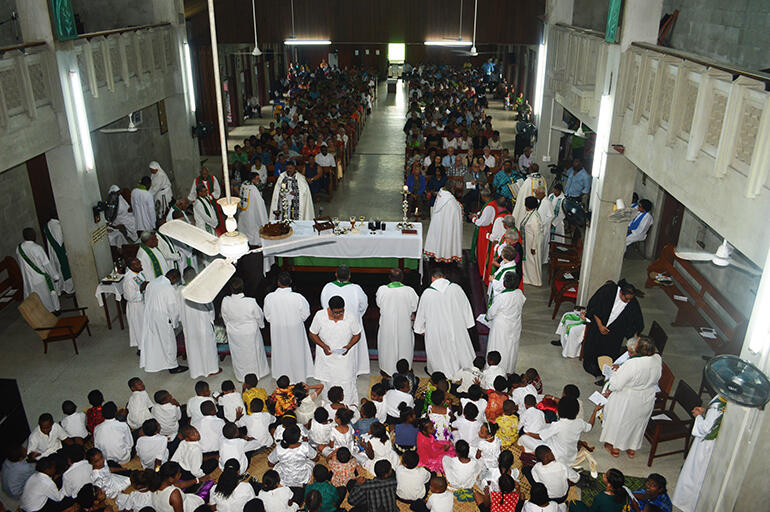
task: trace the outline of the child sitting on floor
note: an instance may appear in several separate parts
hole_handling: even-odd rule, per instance
[[[249,373],[244,376],[244,381],[242,388],[241,398],[243,402],[247,407],[246,414],[251,414],[250,403],[257,398],[263,401],[263,403],[267,402],[268,396],[265,389],[258,387],[258,377],[253,373]]]
[[[367,433],[372,424],[379,423],[376,417],[376,408],[373,402],[364,402],[361,408],[361,417],[353,425],[356,437],[360,437]]]
[[[194,388],[196,395],[192,397],[187,401],[186,408],[186,414],[189,419],[189,424],[197,424],[204,416],[201,410],[202,402],[210,402],[215,405],[216,403],[211,396],[210,385],[205,381],[201,380],[196,382]]]
[[[160,426],[160,433],[166,436],[169,442],[169,451],[173,452],[179,441],[177,437],[178,430],[181,417],[181,410],[178,403],[168,391],[164,390],[159,390],[154,394],[154,398],[157,405],[152,408],[153,416]]]
[[[402,465],[398,465],[395,470],[396,474],[397,486],[396,494],[398,500],[406,503],[411,506],[416,501],[423,500],[426,494],[426,484],[431,480],[431,475],[429,471],[423,467],[419,467],[419,455],[414,451],[408,451],[402,455]]]
[[[331,436],[331,430],[333,427],[333,423],[329,416],[328,410],[322,407],[318,407],[314,414],[314,418],[310,421],[309,434],[309,444],[318,450],[322,450],[329,443]]]
[[[152,494],[148,489],[149,484],[154,477],[155,473],[152,469],[133,471],[130,478],[131,486],[134,490],[129,493],[122,493],[117,496],[115,500],[118,510],[123,510],[133,512],[139,512],[146,507],[152,507]]]
[[[486,411],[486,420],[494,423],[498,417],[503,414],[503,403],[509,398],[506,392],[508,388],[508,382],[505,376],[498,376],[494,382],[494,389],[488,391],[488,403]]]
[[[479,440],[477,448],[478,448],[476,456],[483,464],[487,471],[496,467],[499,456],[501,452],[501,440],[495,436],[499,427],[494,423],[483,423],[478,434]]]
[[[324,384],[309,385],[305,383],[297,383],[293,389],[297,406],[295,413],[298,424],[307,425],[313,418],[315,410],[323,401],[320,397],[324,387]]]
[[[426,507],[432,512],[452,512],[454,508],[454,494],[447,491],[448,484],[446,479],[442,476],[435,476],[431,479],[430,486],[431,494],[426,503]]]
[[[87,459],[92,468],[91,479],[92,483],[102,489],[106,494],[108,498],[113,499],[117,497],[117,495],[130,486],[130,478],[113,472],[106,462],[101,451],[96,448],[92,448],[85,453]]]
[[[101,411],[102,405],[104,402],[103,394],[98,390],[91,390],[88,395],[88,401],[91,407],[85,411],[87,421],[86,423],[88,432],[92,435],[96,425],[97,425],[104,421]]]
[[[501,441],[501,450],[511,449],[518,439],[519,433],[519,419],[515,412],[516,407],[512,400],[505,400],[503,403],[503,414],[495,420],[499,428],[496,435]]]
[[[154,404],[150,398],[141,379],[136,376],[128,380],[128,386],[131,391],[131,395],[128,401],[127,407],[128,411],[127,422],[132,431],[139,429],[144,422],[152,417],[151,410]]]
[[[273,446],[273,438],[270,431],[270,426],[275,423],[276,419],[268,412],[264,411],[264,402],[259,398],[254,398],[249,405],[249,409],[251,410],[251,414],[241,417],[236,425],[246,428],[246,435],[253,440],[256,447],[253,449],[259,449],[265,447]]]
[[[398,375],[393,377],[393,388],[387,391],[383,400],[386,414],[386,423],[393,425],[400,422],[400,406],[402,403],[409,407],[414,407],[414,398],[410,393],[410,384],[406,377]]]
[[[538,394],[542,394],[543,387],[541,378],[538,372],[535,368],[528,368],[524,374],[523,377],[525,384],[529,384],[533,386],[536,390]]]
[[[483,370],[480,381],[481,389],[486,391],[494,389],[494,384],[497,377],[501,376],[507,379],[507,377],[503,368],[499,366],[501,361],[501,354],[497,351],[490,351],[487,355],[487,367]]]
[[[332,472],[331,484],[338,488],[347,486],[350,481],[356,478],[359,465],[347,447],[341,447],[327,455],[327,461],[329,468]]]
[[[325,406],[329,412],[331,417],[335,416],[338,410],[343,409],[349,409],[353,414],[351,422],[356,422],[359,418],[359,409],[353,404],[345,404],[345,397],[343,388],[339,386],[331,386],[327,394],[330,403]]]
[[[396,372],[392,376],[392,382],[395,382],[396,377],[399,376],[406,378],[409,385],[409,392],[414,398],[419,382],[419,378],[416,377],[413,371],[410,367],[408,359],[399,359],[396,364]]]
[[[431,394],[431,399],[432,403],[427,410],[427,416],[433,423],[435,427],[435,436],[438,441],[446,441],[453,442],[453,437],[451,429],[451,425],[452,417],[445,401],[445,393],[440,389],[436,389]]]
[[[450,441],[438,441],[435,437],[435,428],[433,423],[429,418],[424,418],[419,421],[418,426],[419,431],[416,441],[416,450],[420,458],[419,465],[424,467],[433,472],[438,473],[443,473],[443,469],[442,460],[445,455],[454,456],[455,452],[453,445]]]
[[[139,457],[142,468],[147,469],[155,469],[159,468],[161,464],[165,463],[169,458],[168,439],[163,435],[159,433],[159,425],[157,421],[151,418],[145,421],[142,425],[142,435],[136,440],[136,455]]]
[[[473,366],[469,368],[462,368],[451,380],[456,383],[452,388],[455,393],[461,398],[466,398],[470,387],[477,382],[481,381],[482,372],[486,362],[485,358],[481,356],[477,356],[473,362]]]
[[[88,435],[88,431],[86,427],[86,417],[85,413],[78,411],[75,403],[69,400],[65,400],[62,404],[62,411],[65,415],[60,422],[61,427],[63,428],[69,441],[78,444],[82,444]]]
[[[204,460],[202,451],[199,444],[200,436],[195,427],[186,425],[181,428],[180,433],[183,439],[179,444],[171,460],[178,463],[182,469],[181,480],[196,480],[197,484],[204,476],[209,474],[215,470],[217,465],[217,458],[209,458]]]
[[[290,385],[289,376],[283,375],[276,380],[276,388],[268,398],[268,409],[271,410],[276,417],[281,417],[286,413],[292,411],[296,408],[296,403],[292,387]]]
[[[224,380],[221,385],[221,393],[217,400],[219,406],[222,410],[225,421],[234,422],[240,419],[241,415],[246,414],[246,407],[240,394],[236,393],[236,389],[232,380]]]
[[[486,415],[486,410],[488,403],[486,396],[480,385],[474,384],[469,389],[466,398],[461,399],[460,402],[463,408],[468,403],[473,403],[477,408],[480,415]]]
[[[351,424],[353,417],[353,413],[350,409],[344,408],[339,408],[335,414],[335,426],[331,430],[330,441],[327,447],[322,450],[324,456],[341,447],[347,447],[352,453],[356,452],[354,440],[354,430]]]
[[[479,412],[475,404],[471,402],[467,402],[463,409],[463,415],[454,420],[451,425],[455,432],[454,436],[455,440],[462,440],[467,442],[471,447],[476,447],[478,439],[478,433],[482,423],[478,420]]]
[[[396,424],[394,430],[394,439],[396,451],[403,453],[403,452],[415,449],[417,436],[419,431],[417,427],[417,417],[413,408],[403,405],[400,409],[400,423]]]

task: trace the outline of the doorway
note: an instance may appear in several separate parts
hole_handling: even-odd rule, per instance
[[[51,214],[55,211],[55,201],[46,160],[45,154],[41,154],[25,162],[31,187],[40,233],[44,233],[45,227],[52,216]],[[45,240],[44,235],[41,239]]]
[[[676,246],[678,244],[685,207],[679,201],[666,191],[660,213],[660,227],[654,249],[654,257],[657,258],[662,248],[668,245]]]

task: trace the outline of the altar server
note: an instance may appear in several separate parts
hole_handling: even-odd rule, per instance
[[[304,322],[310,315],[309,303],[302,295],[293,291],[291,276],[285,272],[278,274],[277,282],[278,288],[274,291],[266,295],[264,302],[264,311],[265,319],[270,325],[270,335],[272,351],[271,356],[271,367],[273,376],[287,375],[293,383],[304,381],[313,374],[313,364]]]
[[[470,304],[464,292],[460,286],[447,280],[440,268],[433,271],[431,284],[423,293],[419,303],[414,324],[415,333],[425,335],[425,344],[428,357],[427,366],[429,373],[440,371],[447,375],[456,375],[460,369],[471,367],[475,355],[467,329],[476,325]]]
[[[524,255],[523,268],[523,283],[537,286],[542,286],[542,263],[540,254],[542,250],[542,224],[538,210],[538,201],[533,195],[525,199],[525,205],[526,213],[521,219],[518,228],[522,238]]]
[[[135,227],[138,234],[143,231],[156,229],[157,219],[155,207],[155,201],[152,194],[149,190],[151,183],[150,177],[144,175],[135,189],[131,190],[131,205],[135,221]]]
[[[124,275],[123,284],[123,296],[126,301],[126,314],[129,331],[129,347],[137,347],[140,351],[144,326],[144,293],[148,282],[143,273],[143,268],[141,262],[136,258],[132,258],[128,263],[128,267]]]
[[[515,270],[506,273],[503,279],[504,287],[500,292],[496,294],[493,302],[487,313],[487,318],[491,323],[487,348],[487,355],[492,351],[498,351],[501,356],[500,369],[506,374],[513,373],[516,367],[522,324],[522,310],[526,299],[519,287],[520,276]]]
[[[328,308],[330,298],[336,295],[344,298],[346,312],[357,319],[362,328],[360,341],[354,348],[357,364],[357,375],[369,374],[370,368],[367,339],[363,330],[362,318],[368,307],[368,299],[362,288],[357,284],[350,282],[350,268],[341,264],[335,272],[336,280],[326,284],[322,290],[320,300],[322,308]]]
[[[412,318],[417,309],[419,297],[412,287],[403,284],[403,271],[397,268],[390,270],[390,283],[379,287],[376,293],[376,303],[380,311],[379,327],[377,340],[379,365],[381,370],[390,376],[396,372],[396,363],[401,359],[406,359],[411,367],[413,362],[414,344],[414,333],[412,327]]]
[[[244,282],[238,277],[231,279],[230,286],[231,294],[222,300],[221,314],[225,323],[235,376],[238,381],[243,382],[246,375],[253,372],[259,378],[266,376],[270,371],[266,356],[260,329],[264,327],[264,314],[254,298],[244,296]]]
[[[144,327],[141,340],[140,365],[146,372],[156,372],[168,369],[172,373],[179,373],[187,370],[187,367],[179,366],[176,358],[177,354],[176,337],[174,331],[180,320],[180,310],[176,291],[174,287],[181,278],[180,272],[172,268],[167,273],[150,281],[146,286],[145,293]]]

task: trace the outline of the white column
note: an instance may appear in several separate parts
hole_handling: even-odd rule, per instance
[[[51,47],[54,42],[53,38],[52,25],[48,7],[49,3],[47,0],[25,0],[16,3],[16,8],[23,39],[25,43],[44,41]]]

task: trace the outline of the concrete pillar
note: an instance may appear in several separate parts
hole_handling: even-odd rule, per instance
[[[54,42],[52,24],[49,13],[47,0],[24,0],[16,3],[20,28],[22,33],[22,38],[25,43],[40,41],[46,42],[49,46],[53,46]]]
[[[189,110],[189,102],[184,94],[176,94],[165,99],[166,114],[168,126],[169,142],[174,179],[174,197],[187,197],[192,181],[199,171],[200,163],[200,155],[197,140],[192,135],[192,128],[195,124],[194,114]],[[217,174],[216,168],[211,171]]]
[[[767,508],[767,454],[770,447],[770,417],[766,409],[746,408],[729,401],[723,419],[697,503],[696,512],[728,511],[741,511]],[[770,374],[770,319],[767,314],[770,307],[770,251],[768,251],[742,350],[740,355],[741,359],[752,363],[767,375]]]
[[[605,173],[612,177],[603,179],[603,186],[599,187],[596,182],[591,193],[591,225],[585,235],[578,300],[579,304],[585,305],[592,294],[608,280],[617,281],[620,275],[625,248],[625,241],[628,223],[609,221],[616,199],[622,198],[628,206],[634,189],[637,168],[627,158],[619,154],[608,154]],[[641,287],[641,282],[635,284]]]
[[[622,155],[615,154],[610,145],[616,142],[612,135],[619,132],[619,121],[615,115],[616,91],[620,90],[618,83],[621,51],[635,41],[647,41],[657,37],[658,23],[662,8],[662,0],[627,0],[624,4],[620,43],[609,45],[600,101],[594,159],[591,171],[593,181],[590,196],[591,223],[585,235],[577,303],[585,306],[591,296],[599,286],[608,280],[615,280],[619,277],[625,248],[625,224],[610,222],[608,217],[612,210],[612,203],[620,197],[629,205],[636,177],[636,168]]]

